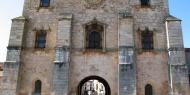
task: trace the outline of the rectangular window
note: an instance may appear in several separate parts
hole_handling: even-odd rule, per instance
[[[144,31],[143,31],[141,35],[142,39],[141,38],[142,42],[142,49],[147,50],[152,50],[153,48],[153,33],[151,31],[147,30],[146,30]]]
[[[40,5],[40,7],[49,7],[50,3],[50,0],[41,0]]]
[[[103,25],[100,24],[95,21],[95,22],[92,23],[88,25],[87,24],[85,28],[86,36],[86,48],[89,49],[102,49],[102,48],[103,44],[102,46],[103,40],[102,42],[103,38],[103,35],[104,29]]]
[[[46,31],[40,31],[36,33],[36,38],[35,47],[38,48],[45,48],[46,42]]]
[[[141,6],[150,6],[150,0],[141,0]]]

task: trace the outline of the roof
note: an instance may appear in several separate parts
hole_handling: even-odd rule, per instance
[[[180,21],[182,20],[178,18],[171,15],[168,16],[168,18],[167,16],[165,20],[168,21]]]

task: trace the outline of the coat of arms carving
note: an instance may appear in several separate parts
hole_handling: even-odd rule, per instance
[[[86,4],[87,2],[86,7],[89,8],[95,9],[101,5],[104,0],[85,0]]]

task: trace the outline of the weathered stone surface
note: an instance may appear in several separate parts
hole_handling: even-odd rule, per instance
[[[69,64],[67,63],[55,63],[53,73],[53,91],[54,95],[68,95],[68,90],[69,76]]]
[[[18,86],[18,82],[20,81],[18,81],[19,71],[19,67],[20,65],[19,64],[21,63],[17,62],[5,62],[4,65],[3,79],[1,89],[2,90],[0,95],[16,95],[16,90]]]
[[[185,49],[186,58],[186,62],[188,66],[188,71],[190,75],[190,49],[188,48]]]
[[[22,42],[23,38],[22,40],[24,31],[25,20],[26,21],[25,17],[19,17],[12,19],[12,23],[10,35],[9,41],[9,45],[7,46],[12,47],[21,47],[22,46]]]
[[[78,87],[82,80],[90,76],[96,76],[100,77],[106,81],[110,87],[111,91],[111,95],[144,95],[145,91],[145,85],[150,84],[153,88],[154,95],[168,95],[173,91],[169,89],[171,82],[170,78],[174,77],[175,91],[178,95],[188,95],[185,84],[187,76],[185,75],[186,69],[184,57],[182,36],[180,22],[172,17],[165,19],[170,16],[169,14],[168,4],[167,0],[151,0],[150,6],[142,7],[139,0],[93,0],[91,4],[83,0],[50,0],[50,7],[40,7],[40,0],[25,0],[23,13],[23,17],[16,18],[13,22],[11,30],[10,38],[7,56],[7,61],[19,63],[17,65],[13,64],[9,68],[5,65],[5,79],[10,79],[6,84],[7,89],[3,89],[3,95],[30,95],[34,94],[35,82],[37,80],[41,80],[42,84],[41,95],[76,95],[78,92]],[[84,49],[86,43],[85,30],[84,28],[87,23],[91,22],[95,19],[104,25],[104,35],[103,40],[105,50],[100,49],[94,50]],[[141,36],[141,32],[148,28],[148,29],[153,32],[153,50],[142,50]],[[46,48],[42,49],[35,49],[36,32],[43,30],[47,32],[46,39]],[[125,55],[121,54],[126,54],[126,62],[121,62],[120,58]],[[14,90],[10,91],[10,83],[13,83]],[[172,52],[174,57],[167,55]],[[172,64],[171,71],[167,68]],[[167,49],[174,50],[168,53]],[[175,59],[170,62],[171,58]],[[162,22],[166,19],[166,23]],[[180,57],[180,61],[176,59]],[[172,77],[169,74],[175,75]],[[100,1],[96,3],[93,1]],[[18,82],[14,81],[16,78]],[[23,19],[26,18],[27,22]],[[131,53],[131,48],[133,52]]]

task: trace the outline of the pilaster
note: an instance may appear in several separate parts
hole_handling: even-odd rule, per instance
[[[9,42],[7,49],[8,49],[7,54],[6,62],[4,64],[4,71],[3,76],[4,74],[3,81],[3,86],[2,95],[16,95],[16,94],[18,87],[19,83],[18,79],[19,75],[19,71],[21,59],[20,58],[21,53],[22,45],[24,30],[25,22],[26,20],[23,16],[12,19],[12,23]]]
[[[134,58],[134,42],[133,25],[133,20],[132,16],[128,13],[123,12],[125,13],[120,13],[119,22],[119,54],[118,53],[119,57],[119,88],[118,93],[119,91],[119,95],[136,95],[136,68]]]
[[[181,25],[181,20],[180,20],[177,18],[172,16],[168,16],[166,19],[165,25],[166,25],[167,43],[168,53],[169,59],[168,63],[169,67],[169,71],[170,91],[170,95],[188,95],[188,91],[189,87],[188,82],[188,72],[187,65],[185,61],[185,54],[184,50],[183,41]]]
[[[71,32],[72,14],[60,14],[60,16],[58,20],[58,24],[57,41],[57,46],[55,50],[56,51],[54,64],[53,73],[53,89],[54,95],[68,95],[69,72],[70,55],[71,33]]]

